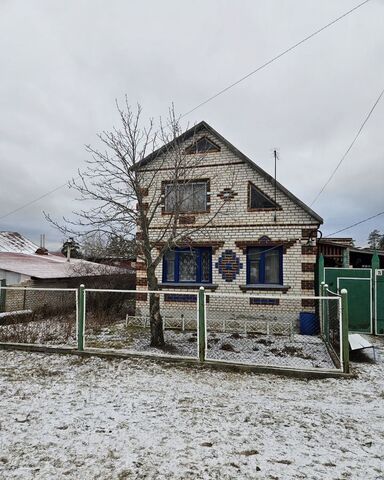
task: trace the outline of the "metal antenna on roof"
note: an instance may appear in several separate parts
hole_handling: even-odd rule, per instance
[[[277,179],[276,181],[277,175],[277,151],[278,150],[274,149],[274,193],[274,201],[275,205],[274,216],[274,222],[278,221],[277,220]]]

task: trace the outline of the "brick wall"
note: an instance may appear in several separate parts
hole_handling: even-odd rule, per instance
[[[257,241],[260,237],[267,236],[273,242],[285,241],[289,243],[283,256],[283,282],[288,288],[286,295],[313,295],[314,270],[316,258],[316,249],[306,244],[311,231],[317,228],[317,221],[283,192],[277,190],[276,201],[283,209],[276,211],[276,222],[274,210],[248,211],[248,182],[250,181],[269,197],[274,198],[274,185],[232,152],[218,139],[212,138],[221,148],[220,152],[207,154],[202,163],[201,168],[196,169],[197,178],[210,178],[210,212],[199,214],[193,214],[194,226],[199,225],[208,220],[222,206],[221,211],[210,225],[192,239],[201,242],[224,242],[212,255],[212,283],[217,285],[216,292],[241,293],[240,286],[246,286],[246,256],[243,250],[237,247],[236,242]],[[161,157],[147,166],[149,176],[161,163],[161,170],[156,173],[156,180],[153,186],[148,192],[148,202],[160,195],[162,182],[170,179],[170,171]],[[240,265],[234,279],[230,280],[220,273],[219,259],[225,251],[233,251]],[[151,236],[155,242],[164,228],[166,220],[159,209],[151,226]],[[137,276],[138,280],[137,289],[145,289],[145,268],[142,263],[138,262]],[[231,191],[231,199],[223,203],[223,196],[220,192]],[[162,264],[157,267],[157,275],[160,283],[162,279]],[[273,305],[262,305],[263,308],[277,308]],[[167,288],[167,290],[178,292],[177,288]],[[276,293],[273,289],[261,293]],[[182,221],[178,228],[183,229]]]

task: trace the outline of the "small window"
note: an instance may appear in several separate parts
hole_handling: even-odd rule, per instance
[[[218,146],[206,137],[203,137],[185,149],[185,153],[188,154],[205,153],[218,152],[220,151],[220,147]]]
[[[212,257],[212,249],[208,247],[202,248],[178,249],[168,252],[164,255],[163,262],[163,282],[178,283],[211,283],[212,275],[211,269]]]
[[[276,203],[259,190],[256,186],[249,182],[249,192],[248,207],[251,209],[273,209],[280,208]]]
[[[282,247],[276,247],[262,248],[256,247],[249,247],[247,251],[247,284],[253,285],[256,284],[266,284],[283,285],[282,259]]]
[[[172,183],[166,184],[164,190],[164,212],[173,212],[177,211],[182,213],[189,212],[205,212],[207,209],[207,181],[200,181],[202,182],[178,183],[174,184]]]

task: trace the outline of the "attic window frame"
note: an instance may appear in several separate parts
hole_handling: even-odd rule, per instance
[[[180,186],[184,185],[201,184],[205,184],[206,188],[205,205],[205,210],[179,210],[178,213],[182,219],[184,215],[192,214],[196,215],[199,214],[210,213],[210,199],[211,195],[210,188],[210,178],[198,178],[186,182],[182,181],[176,181]],[[171,215],[175,214],[175,210],[168,209],[166,203],[166,190],[168,186],[172,186],[175,182],[163,179],[161,188],[162,202],[162,215]]]
[[[189,146],[185,148],[184,152],[186,155],[201,154],[205,154],[216,153],[221,151],[221,148],[214,142],[209,138],[207,136],[203,136],[195,141]],[[197,147],[199,142],[203,141],[201,140],[205,140],[210,143],[213,147],[208,150],[204,151],[198,151]]]
[[[281,211],[282,207],[266,194],[259,189],[255,184],[250,181],[248,181],[248,188],[247,203],[248,211],[252,212],[269,211]],[[259,208],[251,207],[251,197],[252,187],[263,197],[269,202],[273,205],[270,207],[261,207]]]

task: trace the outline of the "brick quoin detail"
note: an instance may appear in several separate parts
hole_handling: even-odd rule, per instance
[[[136,262],[136,270],[139,271],[144,271],[146,270],[146,266],[144,262]]]
[[[302,280],[301,282],[301,286],[303,290],[314,290],[314,281],[312,280]]]
[[[136,281],[136,284],[139,286],[147,286],[147,278],[145,277],[138,277]]]
[[[317,228],[312,228],[314,229],[302,229],[302,237],[305,238],[309,238],[314,231],[315,230],[317,230]]]
[[[315,300],[313,299],[302,299],[301,302],[302,307],[307,307],[311,308],[315,307]]]
[[[315,268],[315,264],[313,263],[302,263],[302,272],[314,272]]]
[[[148,188],[142,187],[141,189],[140,187],[140,192],[142,196],[148,196]]]
[[[316,255],[317,253],[317,247],[307,245],[303,245],[301,248],[302,254],[305,255]]]

